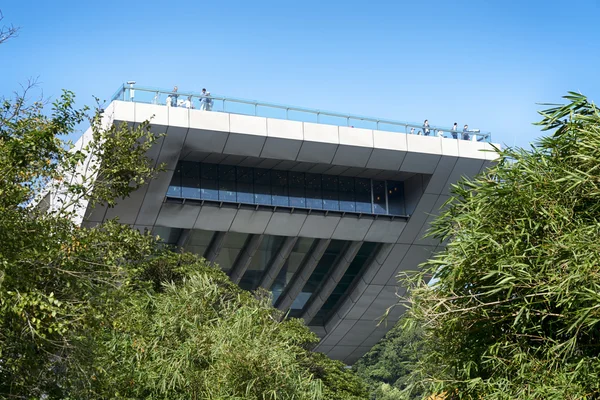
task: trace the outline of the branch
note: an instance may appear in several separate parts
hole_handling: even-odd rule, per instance
[[[0,44],[1,44],[10,39],[17,36],[20,29],[19,27],[15,27],[15,26],[11,24],[12,25],[6,25],[1,27],[0,30]],[[2,13],[0,9],[0,20],[1,22],[4,18],[3,14]]]

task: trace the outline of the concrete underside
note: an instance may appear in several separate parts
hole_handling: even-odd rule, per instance
[[[339,304],[322,326],[310,326],[322,339],[316,349],[334,358],[351,364],[378,342],[404,312],[400,307],[392,308],[385,323],[378,325],[379,319],[405,290],[396,284],[396,276],[400,271],[414,270],[443,245],[432,238],[422,238],[431,221],[449,196],[449,187],[463,176],[474,176],[495,159],[494,153],[480,151],[492,147],[485,143],[413,135],[214,112],[207,112],[138,103],[115,101],[104,112],[114,123],[123,122],[138,124],[151,118],[153,132],[166,134],[149,154],[157,165],[164,164],[166,171],[111,209],[99,208],[87,210],[83,224],[88,227],[116,216],[123,223],[142,230],[164,227],[217,232],[214,236],[229,232],[250,233],[248,241],[231,273],[236,277],[252,257],[253,247],[266,235],[284,236],[288,245],[297,237],[323,240],[343,240],[352,243],[345,252],[345,257],[353,257],[360,243],[367,242],[381,243]],[[178,160],[184,160],[316,173],[404,181],[408,219],[377,218],[369,215],[346,215],[342,213],[302,212],[254,207],[224,205],[216,203],[176,204],[164,200]],[[332,269],[321,289],[326,295],[335,282],[337,271],[348,267],[341,259]],[[305,310],[303,316],[312,317],[317,309],[313,300],[312,310]],[[299,276],[294,284],[301,285],[303,277]],[[293,298],[279,303],[287,306]]]

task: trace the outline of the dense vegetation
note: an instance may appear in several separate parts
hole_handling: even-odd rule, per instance
[[[484,399],[600,399],[600,242],[600,114],[596,106],[579,94],[571,93],[566,98],[570,103],[556,106],[542,113],[541,128],[554,132],[529,149],[509,149],[500,152],[499,163],[483,174],[454,186],[454,194],[440,218],[433,224],[432,235],[450,242],[446,249],[424,265],[424,271],[404,282],[412,285],[409,315],[413,324],[424,326],[424,351],[412,374],[415,387],[430,393],[444,394],[447,398]],[[438,282],[427,287],[426,280],[434,274]]]
[[[3,101],[0,117],[0,398],[93,399],[120,398],[157,399],[366,399],[365,384],[340,363],[309,350],[318,339],[300,320],[283,321],[265,293],[247,293],[230,282],[226,275],[197,256],[171,251],[160,244],[159,239],[112,221],[90,229],[79,227],[74,221],[87,204],[112,203],[148,182],[157,172],[145,154],[157,139],[144,123],[135,128],[105,124],[100,113],[87,120],[86,110],[74,109],[74,95],[66,91],[47,116],[41,103],[28,104],[22,96]],[[94,138],[81,149],[70,150],[62,138],[86,120],[91,124]],[[43,189],[49,185],[64,197],[54,199],[48,208]]]

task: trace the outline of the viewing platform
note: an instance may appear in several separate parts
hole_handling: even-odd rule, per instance
[[[166,106],[168,97],[170,103],[177,107],[200,109],[202,99],[210,104],[208,111],[218,112],[296,121],[375,130],[436,137],[437,136],[455,140],[463,140],[463,128],[453,131],[451,127],[432,125],[427,127],[422,124],[406,122],[314,109],[223,96],[187,91],[171,91],[163,89],[141,86],[123,84],[112,97],[111,101],[118,100]],[[468,140],[491,143],[491,133],[473,129],[467,131]],[[425,134],[426,130],[429,130],[429,134]],[[457,139],[453,138],[453,134],[457,136]],[[189,103],[185,104],[189,98]]]

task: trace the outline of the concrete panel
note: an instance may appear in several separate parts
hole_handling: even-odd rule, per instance
[[[353,326],[340,341],[346,346],[359,346],[375,331],[377,323],[375,321],[363,320],[358,320]]]
[[[410,153],[423,154],[427,154],[442,155],[442,147],[441,143],[443,139],[437,137],[429,136],[407,135],[407,151]]]
[[[363,315],[377,297],[384,287],[384,285],[368,285],[360,296],[355,302],[353,307],[348,312],[345,317],[346,319],[355,320],[361,319]]]
[[[161,149],[156,161],[158,161],[156,165],[165,164],[165,168],[168,170],[175,170],[188,130],[189,129],[171,126],[167,128],[167,133],[163,140]]]
[[[301,141],[304,139],[303,130],[303,123],[295,121],[267,118],[267,136],[270,138],[276,138],[287,139],[297,141]]]
[[[184,108],[180,107],[165,107],[168,111],[169,117],[169,125],[171,128],[176,127],[184,128],[187,130],[189,127],[189,109]]]
[[[330,164],[332,161],[338,146],[337,144],[324,143],[310,142],[304,142],[302,145],[297,157],[297,161],[316,163],[323,163]]]
[[[349,296],[354,303],[356,303],[360,297],[364,293],[368,286],[368,285],[361,277],[354,285],[351,289],[350,294]]]
[[[311,164],[313,165],[307,172],[311,173],[322,174],[326,173],[327,171],[332,169],[335,168],[341,168],[345,170],[349,167],[341,166],[336,166],[332,167],[332,165],[328,164]]]
[[[304,122],[303,125],[304,137],[304,141],[322,143],[339,144],[339,132],[337,126]]]
[[[160,126],[165,127],[169,125],[167,108],[155,105],[142,103],[135,103],[135,121],[136,125],[148,121],[154,126]]]
[[[435,171],[431,177],[425,189],[425,193],[438,194],[442,193],[446,186],[449,177],[452,172],[457,161],[459,157],[447,157],[443,156],[437,166]]]
[[[342,360],[347,365],[352,365],[357,361],[373,347],[371,346],[360,346],[356,348],[355,349],[355,350]]]
[[[385,286],[384,287],[362,316],[361,319],[371,320],[379,323],[382,320],[387,309],[395,304],[399,301],[399,297],[400,293],[397,294],[397,286]]]
[[[403,244],[395,244],[388,256],[382,264],[377,273],[370,282],[366,281],[371,284],[384,285],[389,283],[390,279],[394,277],[401,262],[406,255],[411,245]]]
[[[372,152],[372,148],[360,147],[354,146],[340,145],[337,150],[333,159],[332,163],[337,165],[341,165],[361,168],[365,167],[370,157]]]
[[[370,227],[374,220],[371,218],[359,218],[356,216],[348,215],[341,218],[332,235],[332,239],[359,241],[363,241]]]
[[[97,204],[94,208],[88,206],[84,218],[85,221],[98,222],[103,222],[105,217],[106,212],[108,208],[106,205],[103,205]],[[138,189],[139,192],[142,189]]]
[[[261,154],[266,138],[266,136],[232,133],[230,133],[223,152],[229,154],[233,154],[249,156],[255,156]]]
[[[349,167],[334,165],[335,166],[327,165],[323,165],[327,168],[323,171],[324,174],[331,175],[340,175],[349,169],[347,168]]]
[[[143,201],[136,218],[135,223],[137,225],[144,225],[153,226],[155,223],[157,218],[173,174],[173,170],[168,170],[158,174],[158,176],[150,182],[146,191]]]
[[[459,181],[463,176],[472,177],[480,171],[483,164],[484,160],[479,159],[459,158],[456,163],[447,181],[442,193],[446,195],[450,194],[450,185],[455,183]]]
[[[318,345],[315,350],[318,351],[323,351],[319,348],[322,346],[333,346],[338,344],[343,337],[353,326],[357,322],[354,320],[342,320],[337,322],[334,327],[328,323],[325,327],[328,334]]]
[[[485,153],[480,150],[491,149],[490,145],[484,142],[457,140],[458,144],[459,156],[462,158],[468,158],[485,159]]]
[[[263,234],[273,213],[266,211],[260,211],[243,209],[239,209],[234,219],[230,229],[232,231],[243,233],[259,234]]]
[[[259,156],[266,158],[271,158],[281,160],[296,160],[301,147],[302,142],[284,139],[277,138],[267,137],[266,141]]]
[[[373,137],[373,130],[358,128],[353,128],[341,126],[338,128],[339,138],[339,142],[341,145],[356,146],[371,148],[373,148],[374,144]]]
[[[401,171],[408,172],[431,174],[435,171],[435,169],[441,157],[440,155],[434,154],[429,154],[408,152],[406,155],[400,168]],[[438,140],[437,138],[427,138],[429,139]]]
[[[362,276],[363,280],[368,283],[372,283],[373,278],[376,276],[380,269],[383,264],[394,247],[394,244],[386,243],[388,244],[382,244],[374,258],[372,258],[368,267],[364,272]]]
[[[326,353],[330,358],[337,360],[343,360],[351,354],[352,354],[357,347],[358,346],[343,346],[340,345],[333,347],[330,351]]]
[[[234,264],[229,271],[229,275],[232,282],[239,284],[249,265],[256,251],[260,245],[263,239],[264,235],[250,235],[246,242],[244,246],[241,250]]]
[[[419,270],[419,265],[424,262],[431,257],[436,248],[432,246],[412,245],[404,257],[401,261],[396,270],[396,274],[402,271],[415,271]],[[390,278],[387,284],[393,286],[397,285],[397,280],[395,275]]]
[[[396,242],[408,223],[402,220],[375,220],[372,224],[366,235],[364,240],[367,241],[387,243],[392,243]]]
[[[387,324],[384,322],[378,325],[374,331],[372,331],[370,335],[366,336],[364,341],[361,343],[360,347],[366,348],[370,348],[377,344],[385,335],[389,329],[394,325],[392,324]]]
[[[255,135],[263,137],[267,137],[267,119],[262,117],[249,116],[236,114],[229,114],[230,128],[230,133],[235,133],[249,135]]]
[[[279,165],[280,160],[268,159],[262,159],[260,163],[255,167],[259,168],[270,169],[274,168],[278,163]]]
[[[440,239],[432,237],[425,237],[426,233],[427,234],[431,224],[442,211],[442,208],[445,203],[450,197],[446,195],[440,195],[422,227],[417,238],[414,242],[416,244],[435,246],[440,245]]]
[[[215,112],[206,112],[199,110],[190,110],[189,113],[190,128],[197,130],[204,131],[223,132],[227,133],[230,131],[229,116],[231,114]]]
[[[340,217],[336,216],[313,215],[308,215],[300,231],[299,236],[303,237],[327,239],[331,238],[334,231],[340,221]]]
[[[458,157],[459,155],[459,149],[458,144],[461,140],[457,140],[451,139],[453,140],[441,140],[442,155],[448,157]]]
[[[379,149],[375,148],[372,153],[366,165],[367,168],[387,170],[391,170],[395,171],[399,170],[406,155],[406,152],[402,151],[389,150]]]
[[[426,185],[423,178],[423,175],[415,175],[409,178],[404,181],[405,197],[405,203],[406,211],[408,215],[412,215],[414,212],[424,192]]]
[[[185,150],[196,152],[207,152],[222,153],[230,133],[226,132],[207,130],[190,129],[186,138],[184,145]]]
[[[408,149],[408,145],[407,138],[413,135],[409,135],[401,133],[374,130],[373,133],[374,143],[374,147],[379,149],[383,149],[406,152]]]
[[[135,121],[135,104],[137,104],[133,102],[115,101],[111,104],[114,104],[113,114],[112,116],[116,123],[122,122],[126,122],[130,123]]]
[[[265,230],[265,234],[285,236],[298,236],[299,233],[308,215],[300,213],[293,213],[286,211],[276,211],[273,212],[270,220]]]
[[[229,230],[238,210],[234,208],[219,207],[210,205],[203,205],[197,219],[194,225],[194,229],[198,229],[218,231],[227,231]]]
[[[432,194],[423,194],[414,212],[399,238],[397,242],[411,244],[417,239],[419,233],[429,214],[432,210],[439,196]]]
[[[157,226],[180,228],[189,229],[193,228],[200,211],[201,207],[193,205],[167,203],[163,203],[158,216],[156,223]]]

